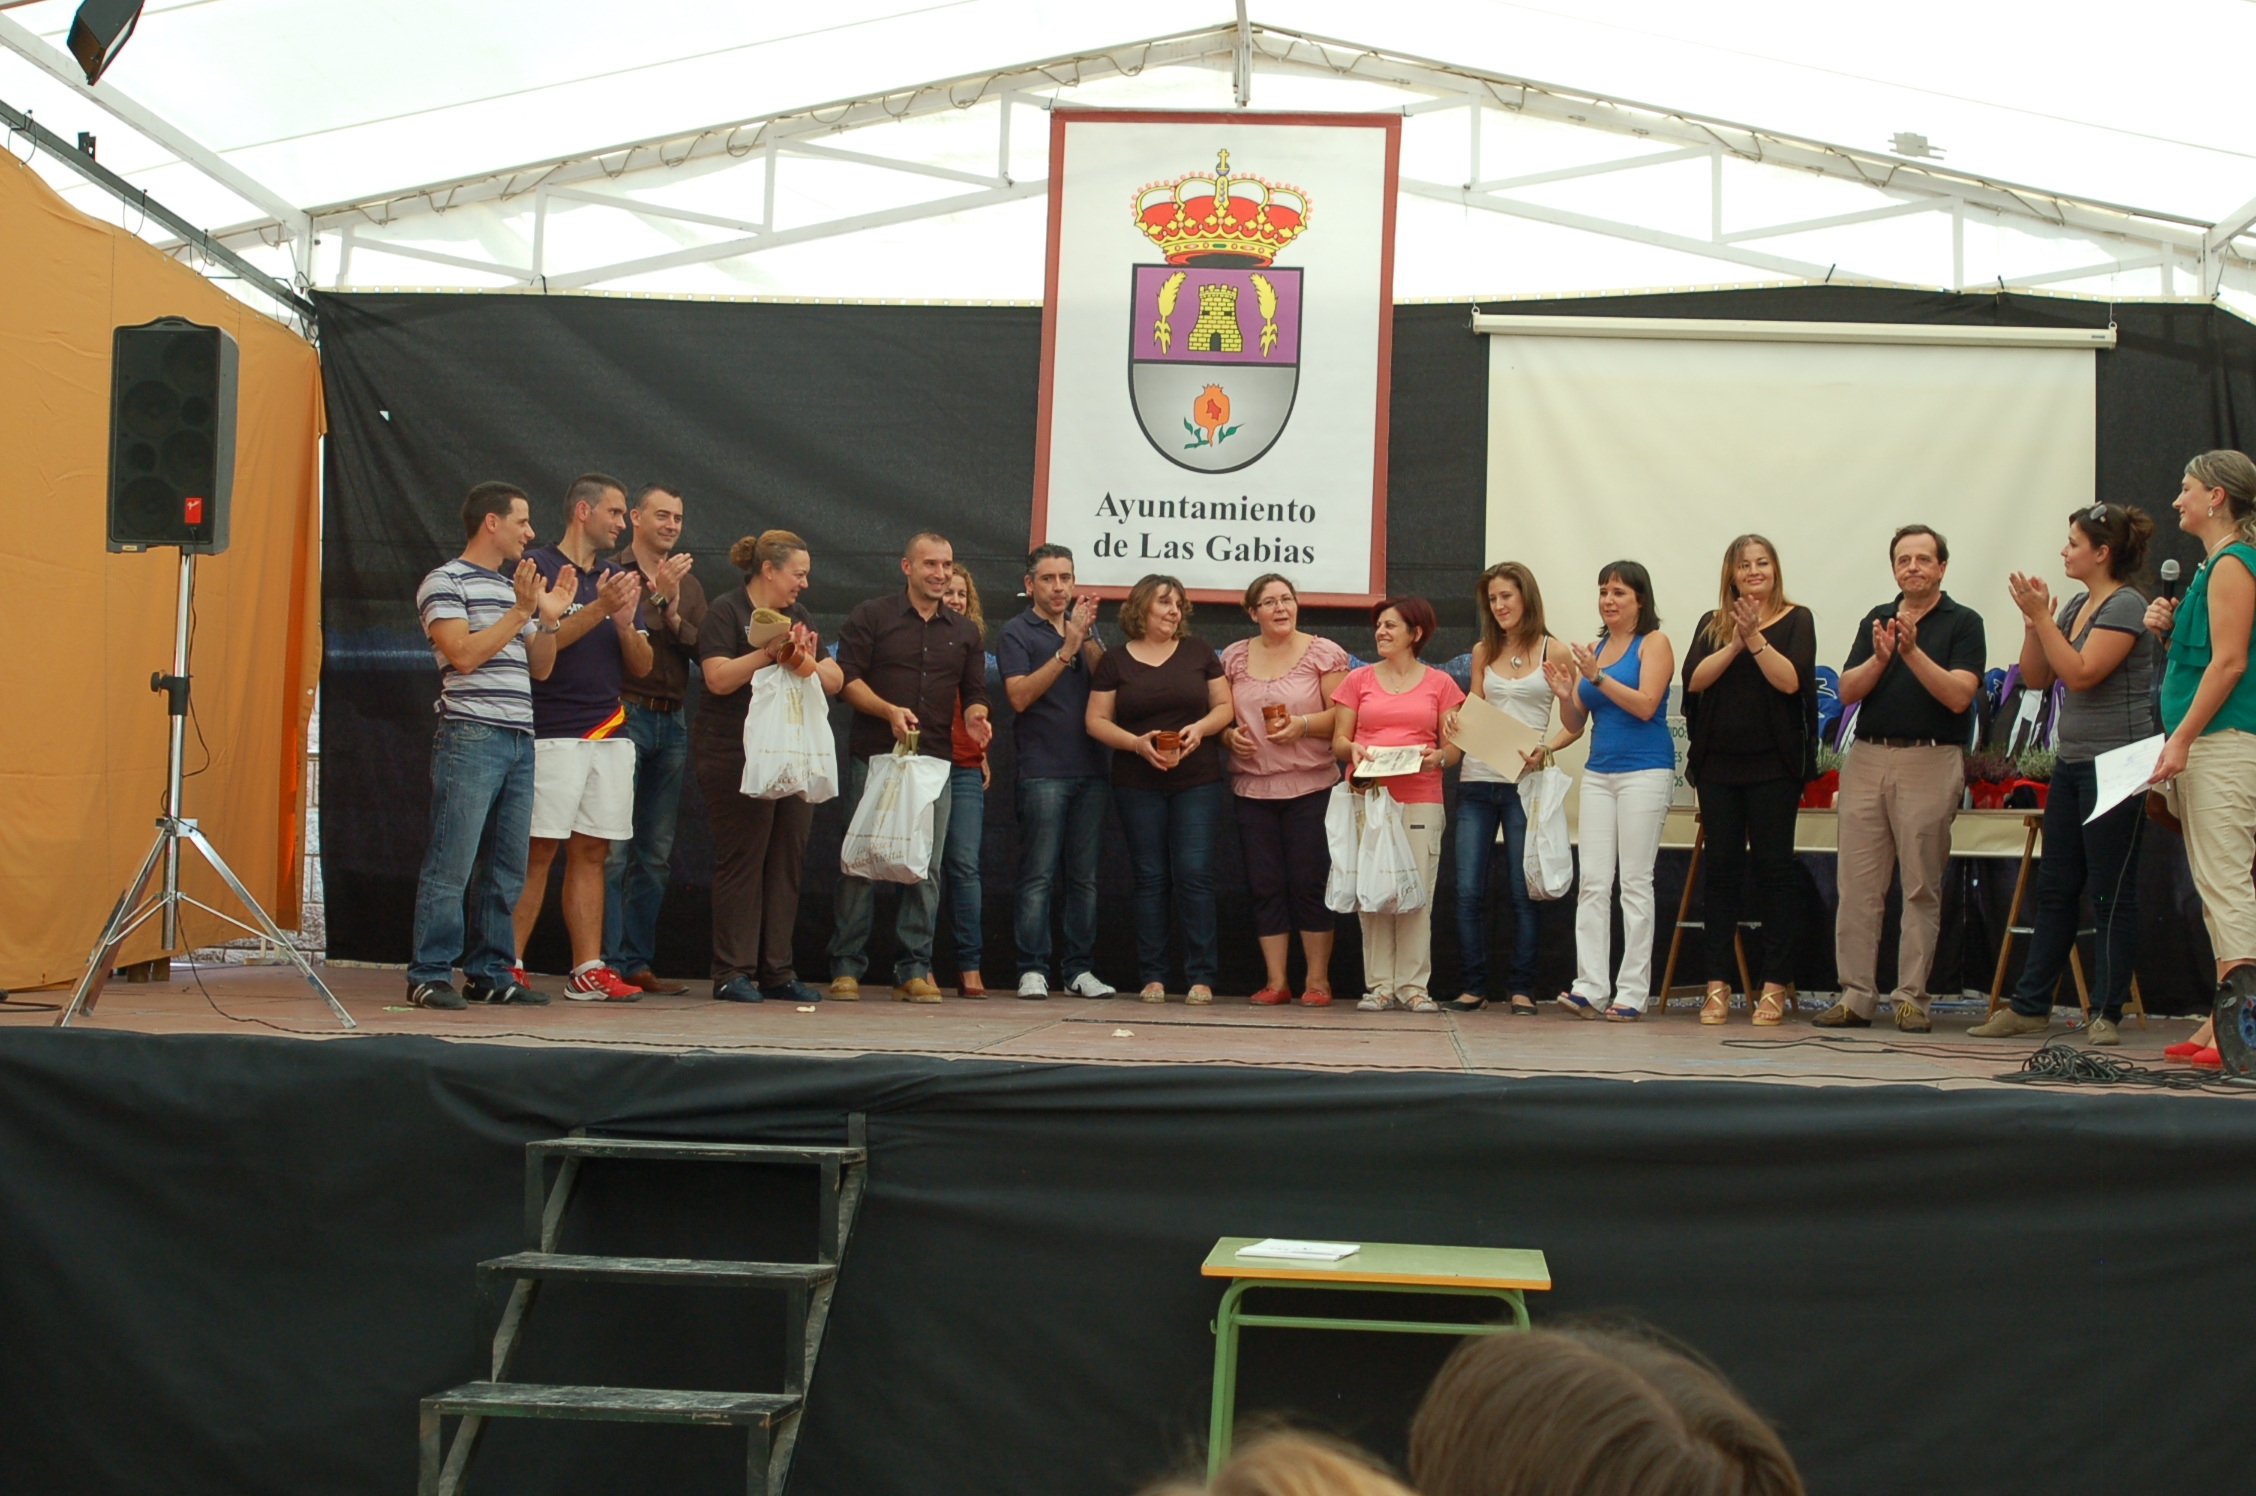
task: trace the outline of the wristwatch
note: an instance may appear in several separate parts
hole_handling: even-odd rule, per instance
[[[560,632],[561,620],[554,622],[543,622],[536,618],[534,624],[535,632],[539,634],[555,634]]]

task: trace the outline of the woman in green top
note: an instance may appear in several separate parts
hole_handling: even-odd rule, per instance
[[[2202,453],[2188,462],[2176,507],[2180,529],[2202,541],[2206,554],[2179,603],[2159,599],[2148,611],[2147,627],[2171,638],[2160,703],[2166,740],[2153,773],[2173,783],[2188,859],[2218,967],[2214,1041],[2225,1063],[2239,1073],[2249,1073],[2256,1032],[2256,883],[2250,872],[2256,853],[2256,677],[2248,673],[2251,633],[2256,627],[2256,462],[2236,450]]]

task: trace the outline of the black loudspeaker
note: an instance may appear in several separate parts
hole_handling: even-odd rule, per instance
[[[236,341],[223,330],[169,317],[114,329],[107,543],[113,553],[173,545],[198,554],[216,554],[227,549],[233,466],[238,354]]]

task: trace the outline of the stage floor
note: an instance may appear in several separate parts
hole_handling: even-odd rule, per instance
[[[1869,1031],[1819,1031],[1807,1023],[1831,998],[1812,994],[1782,1029],[1755,1030],[1741,1006],[1720,1029],[1697,1024],[1697,999],[1679,999],[1666,1014],[1628,1025],[1576,1020],[1548,1006],[1537,1018],[1513,1017],[1501,1005],[1471,1014],[1358,1013],[1349,1002],[1322,1009],[1252,1007],[1241,996],[1204,1007],[1146,1004],[1129,995],[1099,1002],[1058,995],[1036,1004],[1004,991],[985,999],[909,1005],[872,986],[860,1002],[827,1001],[813,1008],[715,1003],[705,982],[691,983],[691,994],[621,1005],[566,1002],[561,978],[538,976],[534,984],[555,998],[549,1006],[436,1012],[400,1007],[405,978],[396,970],[330,966],[324,976],[366,1034],[417,1034],[488,1043],[747,1052],[818,1057],[878,1054],[1119,1065],[1206,1064],[1330,1071],[1424,1071],[1507,1076],[1590,1076],[1629,1079],[1724,1079],[1805,1085],[1926,1084],[1949,1088],[1991,1088],[2035,1049],[2035,1040],[1980,1041],[1965,1034],[1985,1013],[1981,1002],[1938,1003],[1932,1035],[1900,1034],[1883,1014]],[[175,963],[168,982],[110,983],[87,1026],[155,1034],[272,1033],[334,1039],[343,1033],[290,967]],[[2190,1037],[2193,1019],[2127,1019],[2115,1058],[2163,1067],[2162,1045]],[[0,1009],[0,1026],[51,1025],[54,1015]],[[63,1001],[67,992],[18,995],[18,1000]],[[2064,1020],[2056,1017],[2051,1037],[2076,1038]]]

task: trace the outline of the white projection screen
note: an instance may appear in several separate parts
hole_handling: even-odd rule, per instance
[[[1614,558],[1640,560],[1653,574],[1657,606],[1680,663],[1700,615],[1715,606],[1723,551],[1735,535],[1758,532],[1775,542],[1790,597],[1814,609],[1819,663],[1839,669],[1862,614],[1895,595],[1886,546],[1897,525],[1921,521],[1944,533],[1951,551],[1945,590],[1985,617],[1991,665],[2011,663],[2022,634],[2004,582],[2011,569],[2038,572],[2064,597],[2057,557],[2070,509],[2095,497],[2094,346],[1942,346],[1559,335],[1491,335],[1486,558],[1527,563],[1542,585],[1549,627],[1564,639],[1591,639],[1598,631],[1595,576]]]

